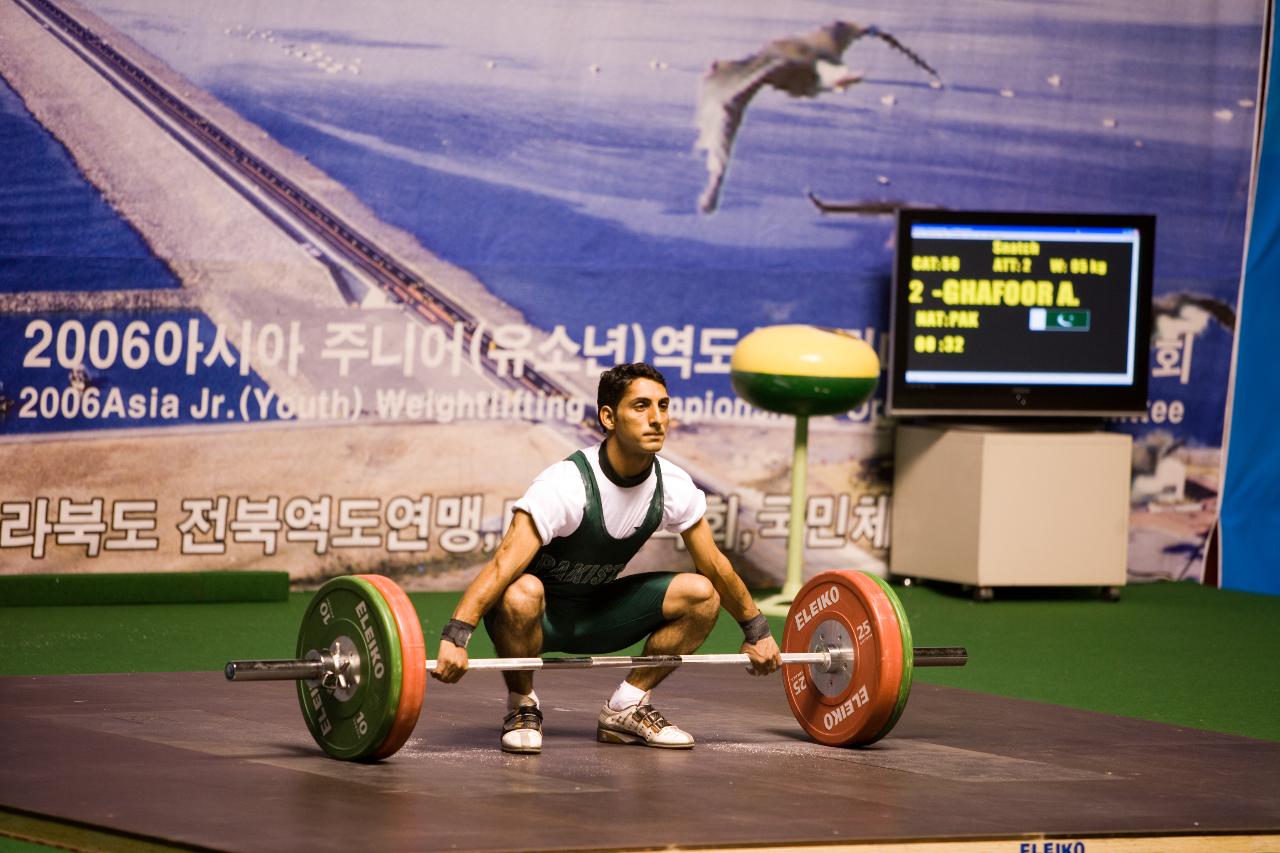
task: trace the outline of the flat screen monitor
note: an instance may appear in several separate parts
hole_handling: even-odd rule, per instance
[[[891,341],[886,407],[890,416],[993,420],[1032,417],[1069,419],[1137,415],[1146,412],[1155,222],[1153,215],[1081,214],[903,209],[898,213],[890,329]]]

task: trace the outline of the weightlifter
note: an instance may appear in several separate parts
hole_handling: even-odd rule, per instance
[[[598,418],[606,438],[543,470],[516,504],[512,522],[495,554],[466,589],[450,621],[444,627],[433,678],[456,683],[468,669],[467,643],[481,617],[500,657],[534,657],[546,652],[599,654],[617,651],[645,638],[644,655],[692,654],[710,634],[722,605],[741,626],[745,637],[741,650],[751,660],[753,674],[766,675],[781,666],[780,652],[764,617],[715,541],[705,517],[706,497],[684,470],[658,455],[667,436],[669,399],[663,374],[645,363],[622,364],[602,373],[598,388]],[[670,722],[651,703],[651,692],[672,670],[671,666],[633,669],[600,710],[596,736],[600,742],[684,749],[694,746],[693,736]],[[501,745],[505,752],[534,754],[541,751],[543,716],[530,671],[505,671],[509,707],[502,726]],[[617,577],[645,542],[659,529],[681,534],[697,571],[643,573]]]

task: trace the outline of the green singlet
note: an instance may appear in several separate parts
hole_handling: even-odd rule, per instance
[[[645,638],[664,622],[661,605],[674,572],[641,573],[617,580],[619,574],[661,524],[663,516],[663,487],[660,463],[654,459],[655,491],[643,523],[630,535],[619,540],[608,533],[604,521],[600,492],[593,470],[581,450],[568,457],[579,470],[586,492],[583,518],[577,529],[567,536],[551,540],[537,552],[526,571],[543,581],[546,605],[542,621],[544,652],[558,651],[579,654],[616,652]]]

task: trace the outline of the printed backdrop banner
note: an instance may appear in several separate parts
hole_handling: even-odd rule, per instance
[[[1224,398],[1235,321],[1265,0],[1124,3],[953,2],[583,2],[357,3],[190,4],[179,0],[1,0],[0,10],[0,444],[0,570],[8,572],[280,567],[305,581],[357,567],[390,571],[419,587],[459,587],[498,543],[512,504],[542,467],[592,442],[597,373],[620,361],[649,360],[668,376],[676,428],[666,451],[708,490],[713,533],[752,585],[776,584],[782,576],[789,510],[790,420],[753,409],[733,394],[727,371],[735,343],[758,326],[810,322],[858,333],[885,354],[894,207],[1155,213],[1159,221],[1149,414],[1114,426],[1135,436],[1130,577],[1195,577],[1217,504]],[[888,551],[893,430],[878,396],[857,411],[812,422],[805,570],[853,566],[884,573]],[[817,67],[830,90],[808,98],[757,82],[788,51],[765,46],[853,17],[844,68]],[[647,546],[640,567],[683,563],[674,537]],[[746,110],[725,123],[723,104]]]

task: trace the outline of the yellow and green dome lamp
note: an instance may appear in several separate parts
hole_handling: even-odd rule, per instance
[[[843,414],[862,405],[874,393],[880,373],[880,361],[873,348],[859,338],[840,330],[808,325],[781,325],[760,328],[747,335],[735,347],[731,361],[731,384],[739,396],[760,409],[795,416],[786,576],[782,591],[759,602],[762,611],[770,615],[787,615],[790,604],[802,586],[802,567],[805,532],[808,420],[810,416]]]

